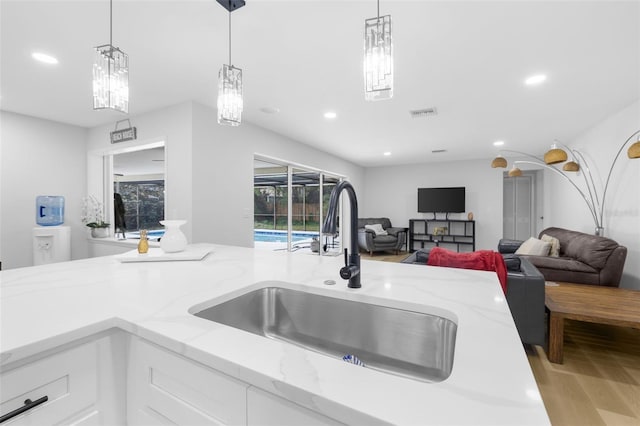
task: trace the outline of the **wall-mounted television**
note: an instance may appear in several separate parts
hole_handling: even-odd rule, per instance
[[[458,213],[465,212],[465,187],[449,187],[447,188],[418,188],[418,212],[425,213]]]

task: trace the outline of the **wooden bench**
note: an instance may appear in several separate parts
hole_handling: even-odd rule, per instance
[[[563,363],[564,320],[568,319],[640,329],[640,291],[630,290],[613,287],[607,287],[559,282],[555,283],[547,282],[545,289],[545,304],[549,314],[548,345],[547,357],[551,363]]]

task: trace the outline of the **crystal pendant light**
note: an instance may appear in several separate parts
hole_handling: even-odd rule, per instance
[[[241,118],[243,108],[242,69],[233,66],[231,60],[231,12],[244,5],[244,1],[218,0],[219,3],[229,11],[229,64],[223,64],[218,76],[217,120],[220,125],[240,126]]]
[[[128,55],[118,48],[113,46],[112,37],[112,0],[110,0],[110,44],[95,47],[93,70],[93,109],[112,109],[128,114],[129,102],[128,72],[129,68]]]
[[[391,16],[387,15],[380,17],[378,0],[378,17],[365,20],[364,53],[364,65],[365,99],[371,101],[389,99],[393,97],[393,51],[391,29]]]
[[[217,119],[219,124],[225,125],[236,126],[240,125],[243,108],[242,79],[242,69],[234,67],[231,65],[223,64],[223,67],[220,69],[218,78]]]

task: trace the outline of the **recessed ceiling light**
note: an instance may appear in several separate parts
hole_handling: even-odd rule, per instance
[[[276,107],[271,107],[267,106],[267,107],[260,108],[260,111],[267,114],[275,114],[280,112],[280,109]]]
[[[496,146],[502,146],[504,145],[504,141],[498,140],[500,141],[497,141],[493,142],[493,145]]]
[[[331,111],[324,113],[324,117],[327,119],[334,119],[338,116],[337,115],[335,112]]]
[[[537,74],[539,75],[534,75],[526,79],[525,82],[526,85],[536,85],[541,83],[545,81],[547,77],[543,74]]]
[[[54,57],[40,52],[35,52],[31,54],[32,58],[40,62],[46,63],[49,64],[58,64],[58,60]]]
[[[390,156],[391,154],[391,152],[384,152],[383,155],[386,156]]]

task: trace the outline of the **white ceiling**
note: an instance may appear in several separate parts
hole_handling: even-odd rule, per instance
[[[381,0],[381,14],[392,14],[395,57],[395,93],[392,101],[366,102],[363,97],[362,58],[364,20],[376,15],[376,1],[247,0],[246,6],[232,13],[232,60],[244,73],[245,120],[365,166],[376,166],[493,157],[495,140],[505,140],[505,148],[540,153],[555,139],[567,141],[640,98],[640,1],[421,1]],[[109,42],[109,2],[105,0],[54,1],[1,0],[1,72],[0,105],[2,109],[86,127],[115,122],[124,116],[111,111],[93,111],[91,88],[92,47]],[[228,61],[228,12],[214,0],[114,0],[113,43],[130,55],[130,115],[135,115],[192,99],[215,108],[218,69]],[[35,62],[29,55],[37,50],[56,56],[60,63],[52,66]],[[424,119],[411,119],[409,110],[436,106],[439,115]],[[549,76],[545,84],[534,88],[523,85],[525,77],[542,72]],[[322,117],[326,110],[336,111],[339,117],[331,122]],[[264,107],[279,107],[277,115],[261,112]],[[447,149],[446,153],[432,154],[437,149]]]
[[[163,146],[158,148],[146,149],[122,153],[113,155],[113,171],[115,175],[128,176],[134,175],[138,176],[143,175],[164,175],[165,171],[165,152]]]

